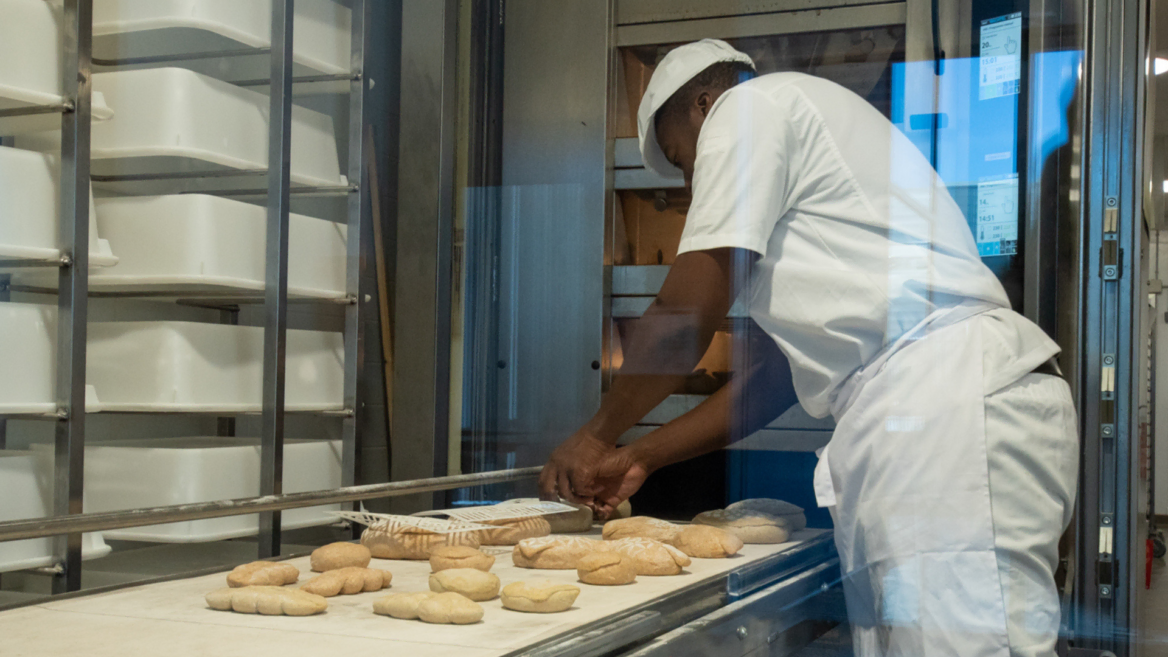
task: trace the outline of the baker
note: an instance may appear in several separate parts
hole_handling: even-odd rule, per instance
[[[966,219],[927,160],[889,121],[863,99],[834,83],[796,72],[756,76],[752,59],[719,40],[705,40],[672,49],[654,71],[638,111],[639,146],[646,166],[666,177],[683,178],[693,194],[676,259],[657,297],[625,343],[623,364],[594,417],[556,449],[541,474],[541,493],[589,503],[603,512],[633,494],[655,469],[723,447],[772,421],[797,399],[811,416],[833,416],[837,427],[814,472],[817,501],[831,509],[857,655],[1053,655],[1060,612],[1053,578],[1058,540],[1072,513],[1077,475],[1077,421],[1069,390],[1053,360],[1059,349],[1037,326],[1011,310],[1002,285],[980,260]],[[682,384],[740,293],[753,319],[771,338],[751,350],[766,357],[749,361],[728,384],[695,409],[625,447],[615,448],[617,439]]]

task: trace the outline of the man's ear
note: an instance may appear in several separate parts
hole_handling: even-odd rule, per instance
[[[701,113],[702,117],[705,118],[712,107],[713,101],[712,94],[708,91],[701,91],[695,99],[695,103]]]

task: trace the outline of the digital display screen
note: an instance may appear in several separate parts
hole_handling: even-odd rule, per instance
[[[1017,253],[1019,227],[1018,212],[1018,174],[1012,174],[979,181],[977,187],[977,205],[976,238],[980,256],[1013,255]]]
[[[979,99],[984,100],[1018,94],[1020,89],[1021,61],[1022,18],[1020,12],[981,21],[980,71]]]

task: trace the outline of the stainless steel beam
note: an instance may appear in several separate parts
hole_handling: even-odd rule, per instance
[[[755,14],[809,10],[819,10],[876,3],[871,0],[736,0],[732,2],[712,2],[708,0],[616,0],[616,21],[618,25],[702,19],[721,17],[736,17],[746,20],[752,19]]]
[[[906,9],[904,1],[850,7],[796,11],[754,15],[747,18],[735,17],[625,25],[616,27],[616,46],[652,45],[692,41],[708,38],[726,39],[799,33],[846,30],[905,24]]]
[[[74,111],[62,113],[58,247],[62,256],[58,284],[56,401],[59,409],[55,432],[53,516],[60,517],[82,513],[84,484],[85,398],[89,240],[89,188],[91,97],[92,0],[64,0],[62,71],[62,91]],[[53,579],[53,593],[79,590],[81,583],[81,533],[56,536],[53,557],[64,570]]]
[[[266,254],[265,315],[260,495],[278,495],[282,493],[283,464],[287,310],[291,114],[292,110],[291,94],[294,0],[274,0],[272,4],[271,31],[271,76],[270,99]],[[280,515],[279,510],[261,513],[258,542],[259,558],[267,558],[280,555]]]
[[[0,542],[55,536],[64,533],[81,533],[260,513],[307,507],[454,489],[537,478],[541,466],[471,474],[346,487],[336,489],[148,508],[111,512],[79,514],[63,517],[40,518],[0,522]]]

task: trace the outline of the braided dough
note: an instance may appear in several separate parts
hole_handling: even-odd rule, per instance
[[[402,593],[392,594],[374,601],[373,606],[374,613],[404,620],[418,620],[418,608],[422,602],[439,594],[428,591],[424,592]]]
[[[325,572],[348,567],[364,568],[369,565],[372,555],[369,549],[362,545],[344,542],[336,542],[318,548],[312,552],[310,560],[311,569],[316,572]]]
[[[421,601],[418,606],[418,618],[426,623],[447,624],[468,624],[477,622],[483,618],[483,608],[475,602],[457,593],[448,592],[436,594]]]
[[[580,593],[580,588],[569,584],[563,584],[546,579],[527,582],[514,582],[503,588],[501,595],[502,606],[517,611],[540,613],[555,613],[569,609]]]
[[[636,569],[632,561],[616,551],[598,551],[587,554],[578,561],[577,572],[579,579],[586,584],[599,585],[622,585],[634,582],[637,575]]]
[[[248,586],[240,588],[225,588],[208,593],[205,597],[207,604],[213,609],[217,610],[268,615],[307,616],[322,612],[327,608],[328,604],[324,597],[296,589],[271,586]]]
[[[429,561],[432,572],[438,572],[444,570],[458,568],[474,568],[485,572],[490,571],[496,561],[494,556],[485,554],[477,549],[465,546],[455,546],[443,545],[431,549]]]
[[[294,583],[298,581],[300,572],[296,567],[288,564],[265,561],[257,561],[237,566],[227,576],[228,587],[236,588],[248,586],[280,586]]]
[[[635,516],[628,518],[612,520],[604,524],[602,535],[605,540],[614,540],[633,537],[648,538],[667,543],[672,543],[681,526],[665,521],[645,516]]]
[[[672,542],[675,547],[691,557],[702,558],[723,558],[736,554],[743,546],[742,539],[724,530],[706,525],[688,525],[681,529]]]
[[[650,576],[668,576],[681,574],[684,568],[691,564],[690,557],[675,547],[652,539],[642,538],[626,538],[613,541],[607,541],[603,543],[608,550],[620,553],[632,562],[637,575]]]
[[[354,567],[350,567],[327,571],[302,585],[301,590],[325,597],[331,597],[339,595],[351,595],[364,592],[374,592],[390,586],[393,574],[388,571]]]
[[[484,601],[492,599],[498,595],[501,584],[500,580],[496,575],[471,568],[459,568],[440,571],[429,576],[429,584],[431,591],[438,593],[452,592],[460,594],[474,601]]]
[[[513,562],[517,567],[540,569],[555,569],[568,570],[575,569],[580,558],[587,554],[600,548],[600,541],[582,537],[549,537],[522,540],[513,550],[512,555]]]
[[[481,543],[477,532],[463,532],[447,534],[437,534],[424,529],[401,525],[379,524],[368,528],[362,533],[361,544],[367,547],[373,556],[382,559],[429,560],[431,550],[439,546],[448,545],[478,548]]]

